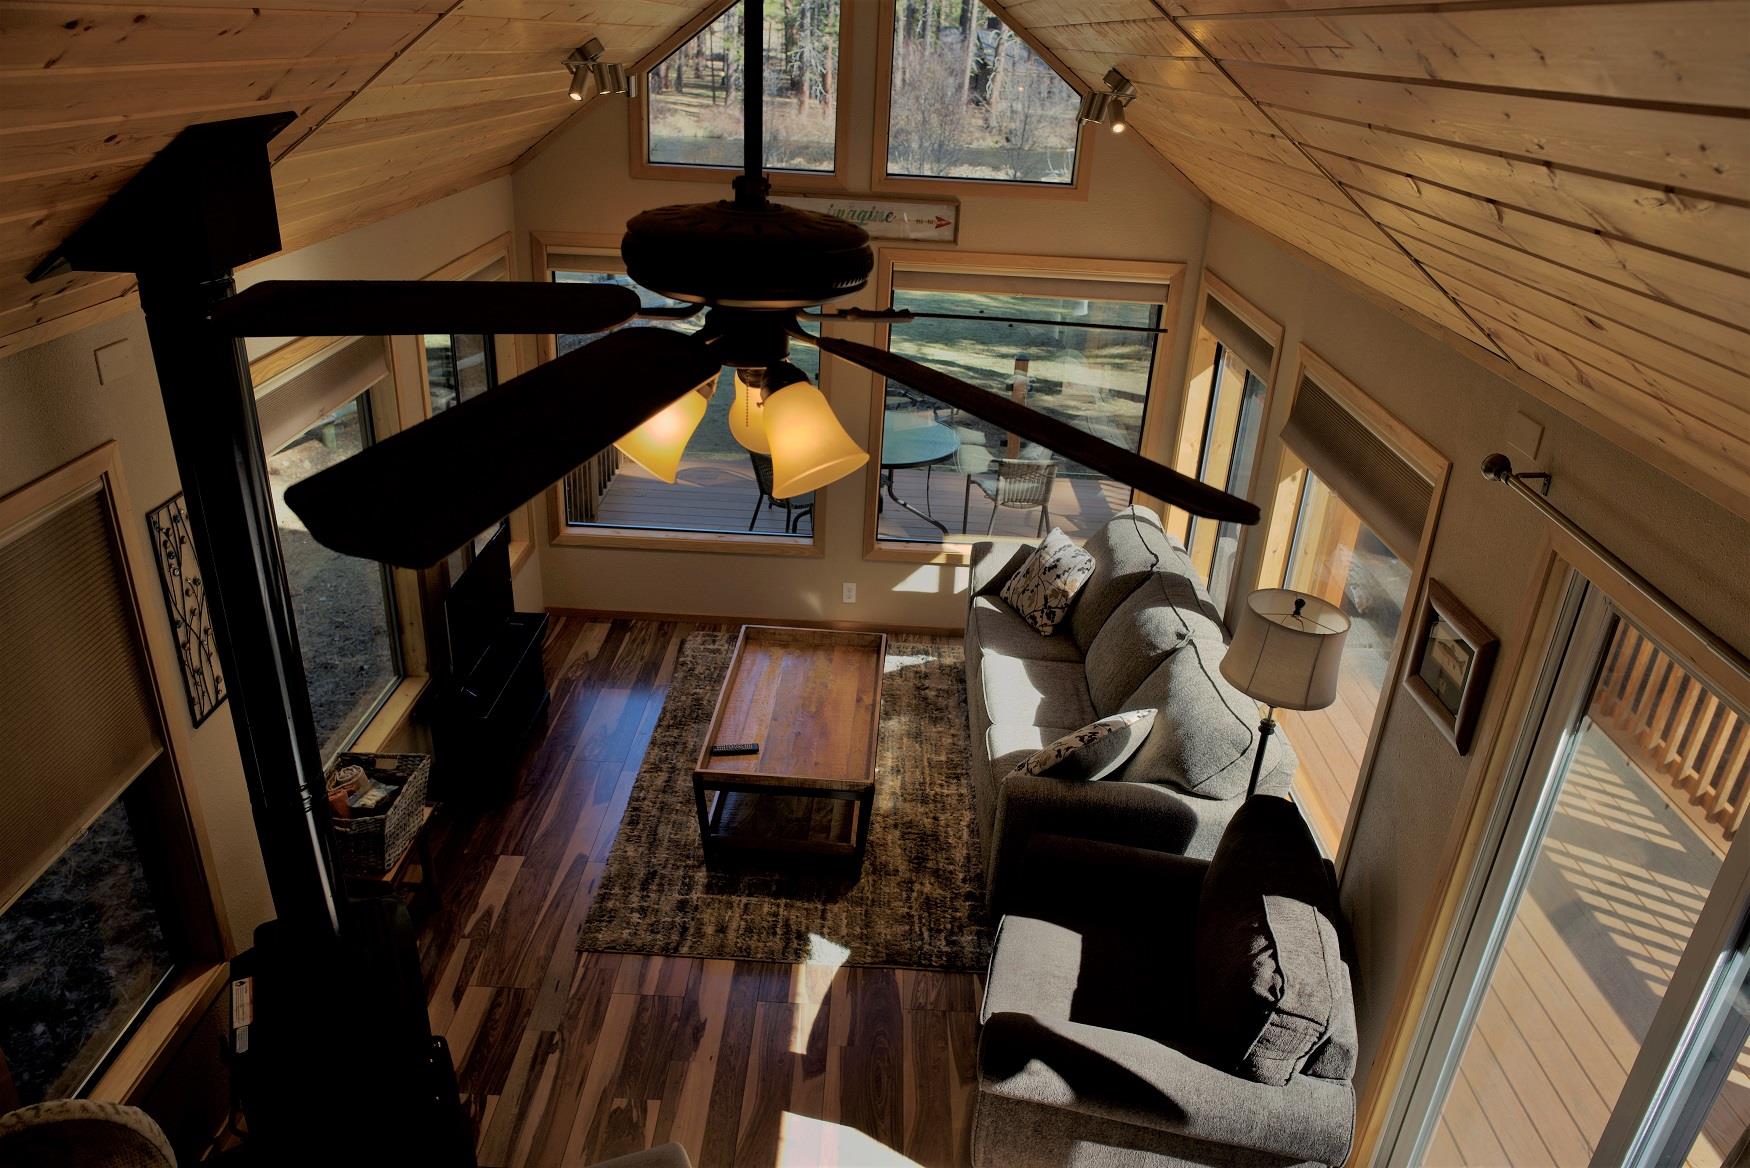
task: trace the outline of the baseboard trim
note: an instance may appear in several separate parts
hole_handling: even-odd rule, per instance
[[[833,621],[722,614],[599,610],[549,606],[546,610],[550,615],[600,621],[618,619],[735,625],[756,624],[853,631],[961,637],[964,633],[964,627],[895,624],[877,622]]]

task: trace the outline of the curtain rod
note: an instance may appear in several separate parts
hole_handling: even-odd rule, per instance
[[[1485,457],[1480,468],[1484,477],[1504,484],[1552,523],[1606,563],[1622,581],[1711,650],[1738,676],[1740,682],[1750,685],[1750,664],[1737,649],[1709,629],[1545,498],[1552,477],[1546,473],[1515,473],[1508,455],[1498,452]],[[1543,492],[1532,488],[1528,482],[1541,479]]]

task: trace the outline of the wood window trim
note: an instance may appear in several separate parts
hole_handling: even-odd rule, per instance
[[[878,247],[876,259],[877,304],[891,305],[897,272],[903,268],[972,276],[981,274],[1096,279],[1166,285],[1168,294],[1160,318],[1168,330],[1157,335],[1139,446],[1145,457],[1159,458],[1165,440],[1164,410],[1154,408],[1178,379],[1169,356],[1174,338],[1171,323],[1177,319],[1186,265],[1182,262],[1109,259]],[[970,563],[971,543],[945,541],[939,545],[914,545],[879,538],[879,464],[885,397],[879,390],[881,375],[869,372],[868,447],[872,465],[865,474],[863,537],[864,561],[964,565]],[[874,346],[887,349],[891,339],[891,324],[875,324]],[[1133,502],[1160,511],[1162,502],[1137,491]],[[823,358],[822,376],[825,380],[827,363]]]
[[[179,972],[139,1021],[84,1097],[97,1100],[128,1103],[140,1098],[169,1067],[229,981],[229,964],[210,962],[190,965]]]
[[[1200,452],[1207,421],[1207,401],[1192,402],[1193,379],[1202,373],[1205,309],[1213,297],[1272,346],[1272,361],[1264,375],[1265,393],[1260,416],[1267,424],[1278,392],[1277,385],[1283,366],[1284,327],[1256,306],[1211,269],[1203,269],[1187,352],[1187,364],[1180,383],[1180,408],[1171,448],[1174,468],[1186,465],[1186,457]],[[1192,517],[1180,508],[1166,508],[1165,529],[1188,546]],[[1262,457],[1254,457],[1252,475],[1246,490],[1246,498],[1256,500],[1264,484]],[[1219,600],[1230,607],[1238,593],[1243,574],[1235,570],[1230,596]],[[1242,526],[1235,564],[1243,563],[1244,545],[1251,533]],[[1261,455],[1265,444],[1263,432],[1259,434],[1257,455]]]
[[[702,532],[677,532],[658,534],[646,529],[599,527],[579,528],[566,524],[561,484],[555,483],[546,490],[547,547],[587,548],[809,558],[824,558],[827,505],[826,491],[816,492],[808,542],[787,542],[736,533]],[[548,278],[553,257],[564,254],[608,257],[618,257],[620,235],[594,232],[531,231],[531,258],[536,278]],[[555,357],[555,340],[551,333],[536,336],[537,363],[543,363]],[[831,401],[832,393],[823,359],[820,389]]]
[[[1376,762],[1383,729],[1401,687],[1416,622],[1408,617],[1419,609],[1427,584],[1429,563],[1452,465],[1446,457],[1303,342],[1299,345],[1292,366],[1291,392],[1282,416],[1285,420],[1302,383],[1309,378],[1347,408],[1372,432],[1430,482],[1431,492],[1416,553],[1407,564],[1410,574],[1404,605],[1364,750],[1334,862],[1339,880],[1347,863],[1356,826]],[[1264,511],[1256,537],[1265,550],[1256,573],[1250,578],[1251,588],[1274,587],[1281,575],[1266,575],[1267,571],[1285,572],[1308,468],[1280,438],[1280,431],[1265,438],[1276,447],[1270,478],[1254,481],[1273,483],[1272,505]]]
[[[705,9],[636,62],[628,71],[637,78],[637,93],[627,101],[629,172],[632,178],[727,184],[739,173],[739,168],[649,162],[648,156],[649,72],[714,21],[739,0],[713,0]],[[834,168],[831,173],[778,170],[766,171],[776,188],[797,193],[847,193],[847,160],[851,152],[850,102],[843,99],[848,94],[855,43],[849,3],[840,11],[834,142]]]
[[[930,197],[992,196],[1075,201],[1088,200],[1095,144],[1099,136],[1090,125],[1078,125],[1073,182],[1060,184],[983,179],[893,176],[887,173],[892,92],[892,57],[895,39],[895,0],[881,0],[875,68],[875,107],[872,121],[873,143],[870,164],[870,190],[895,196]],[[985,7],[1037,55],[1079,96],[1085,95],[1089,87],[1040,40],[1009,15],[1005,7],[994,0],[981,0]]]

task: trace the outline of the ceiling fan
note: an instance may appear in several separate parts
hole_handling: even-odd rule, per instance
[[[786,496],[813,490],[852,472],[868,459],[838,424],[826,400],[788,360],[791,344],[805,344],[891,379],[1196,515],[1250,525],[1260,518],[1255,505],[998,394],[884,349],[804,329],[802,320],[831,321],[834,316],[803,312],[863,290],[875,264],[867,233],[856,224],[771,202],[763,164],[763,79],[761,68],[744,69],[744,166],[731,201],[654,208],[630,220],[620,248],[630,279],[684,307],[644,309],[632,289],[608,284],[294,281],[265,281],[216,305],[212,322],[231,336],[441,333],[612,332],[384,440],[286,490],[285,501],[319,542],[344,553],[416,569],[433,563],[612,443],[669,480],[723,367],[737,370],[736,438],[773,458],[775,489]],[[635,318],[681,320],[705,313],[699,331],[617,327]],[[744,20],[745,61],[762,62],[763,20]],[[841,318],[901,322],[927,314],[852,310]]]

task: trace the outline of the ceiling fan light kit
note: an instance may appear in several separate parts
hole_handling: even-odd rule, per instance
[[[710,383],[682,395],[635,429],[614,442],[616,449],[664,482],[672,484],[676,481],[682,456],[705,414],[711,390]]]

